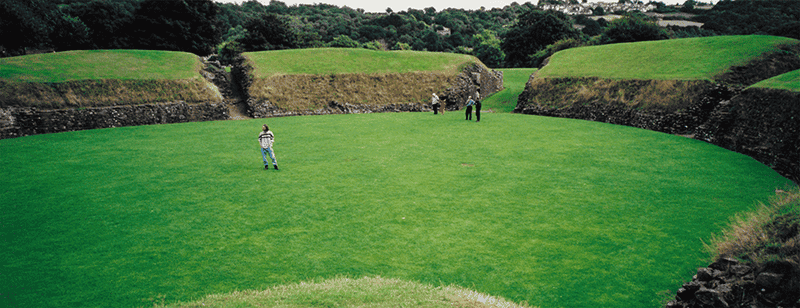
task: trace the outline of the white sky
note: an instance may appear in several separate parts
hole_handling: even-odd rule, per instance
[[[340,7],[345,6],[355,9],[361,8],[368,12],[385,12],[386,8],[390,8],[395,12],[406,11],[410,8],[417,9],[422,9],[432,7],[439,11],[449,8],[458,8],[470,10],[477,10],[482,6],[487,9],[496,8],[501,8],[516,1],[513,0],[389,0],[385,1],[367,0],[285,0],[284,3],[289,6],[297,4],[309,4],[322,3],[335,5]],[[246,0],[213,0],[217,2],[240,4]],[[686,0],[660,0],[666,4],[682,4]],[[522,4],[529,2],[537,4],[539,0],[516,0],[517,3]],[[599,1],[595,0],[589,0],[589,2],[618,2],[614,0]],[[257,0],[265,5],[269,4],[270,0]]]

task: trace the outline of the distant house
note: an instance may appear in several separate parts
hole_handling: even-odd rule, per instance
[[[703,23],[695,22],[683,20],[660,20],[657,22],[660,27],[676,26],[681,27],[692,27],[692,26],[700,28],[705,24]]]
[[[646,12],[654,10],[656,6],[651,4],[633,3],[618,3],[596,2],[591,3],[571,4],[541,4],[540,7],[544,10],[549,10],[558,11],[570,15],[591,15],[597,7],[602,7],[605,12],[612,12],[623,11],[627,12],[632,11],[637,11]]]

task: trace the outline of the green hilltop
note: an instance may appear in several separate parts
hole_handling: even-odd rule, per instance
[[[411,51],[378,51],[356,48],[316,48],[312,49],[300,49],[273,51],[249,52],[244,54],[251,62],[255,69],[255,78],[264,78],[279,75],[308,74],[312,75],[331,74],[382,74],[436,71],[457,74],[462,67],[468,64],[480,62],[474,56],[460,54]]]
[[[201,78],[199,71],[202,65],[197,56],[193,54],[184,52],[145,50],[80,50],[30,55],[6,58],[0,58],[0,79],[11,81],[56,83],[60,82],[86,80],[119,79],[123,80],[178,79]]]
[[[549,78],[556,77],[593,77],[613,79],[670,80],[712,80],[717,76],[724,73],[733,66],[744,64],[768,52],[775,51],[783,44],[796,44],[800,41],[784,37],[766,36],[721,36],[717,37],[693,38],[616,44],[595,46],[568,49],[555,53],[548,64],[539,71],[537,76]]]
[[[0,59],[0,107],[36,107],[57,109],[80,107],[98,107],[116,105],[132,105],[173,101],[200,102],[217,101],[221,99],[219,91],[199,73],[203,65],[196,55],[184,52],[144,50],[82,50],[21,56]]]

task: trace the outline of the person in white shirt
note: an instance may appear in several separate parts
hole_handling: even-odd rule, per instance
[[[274,135],[266,124],[263,124],[262,130],[259,134],[258,139],[261,147],[261,151],[265,170],[269,169],[268,166],[267,155],[268,153],[275,169],[278,170],[277,161],[272,148],[274,141]]]
[[[432,95],[432,102],[431,106],[434,112],[434,114],[438,114],[438,111],[440,107],[440,103],[439,102],[440,100],[438,96],[434,93]]]

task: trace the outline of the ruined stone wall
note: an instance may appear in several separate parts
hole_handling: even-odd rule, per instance
[[[253,80],[252,69],[247,64],[246,59],[240,58],[232,69],[232,74],[238,85],[248,93],[246,100],[248,111],[253,118],[299,115],[311,115],[355,113],[423,111],[431,111],[430,102],[431,93],[436,92],[446,109],[451,110],[461,109],[470,95],[474,97],[478,92],[482,96],[488,96],[502,89],[503,79],[502,72],[495,71],[479,64],[468,65],[457,76],[447,76],[437,73],[427,73],[423,72],[403,74],[379,75],[346,74],[330,76],[285,76],[277,77],[273,80],[282,80],[281,84],[271,84],[262,80]],[[385,92],[397,95],[382,95]],[[288,93],[292,91],[301,93]]]
[[[552,91],[540,95],[557,94],[544,100],[567,102],[559,105],[542,103],[536,88],[528,86],[521,95],[515,112],[526,114],[582,119],[635,127],[673,134],[683,135],[708,142],[752,157],[797,183],[800,183],[800,120],[800,93],[787,91],[752,88],[745,90],[708,82],[695,84],[704,89],[686,100],[682,109],[672,109],[653,107],[641,108],[642,104],[627,102],[613,95],[607,96],[602,95],[583,100],[574,100],[570,92],[586,92],[580,89],[575,91],[567,90]],[[581,83],[577,82],[564,87],[581,87]],[[562,80],[553,80],[558,83],[571,84]]]
[[[204,103],[190,104],[180,101],[179,102],[155,104],[67,109],[46,110],[34,108],[0,108],[0,139],[10,138],[40,134],[103,128],[202,121],[221,120],[229,119],[228,108],[225,103]]]

